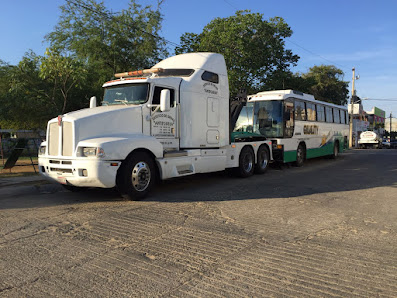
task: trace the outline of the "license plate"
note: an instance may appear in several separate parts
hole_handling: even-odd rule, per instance
[[[67,181],[65,177],[58,177],[58,182],[62,184],[67,184]]]

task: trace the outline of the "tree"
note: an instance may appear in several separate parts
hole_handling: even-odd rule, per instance
[[[162,19],[159,10],[152,10],[150,6],[142,7],[131,0],[128,8],[123,10],[119,14],[114,14],[107,10],[102,2],[98,3],[94,0],[69,0],[61,7],[62,13],[59,22],[54,31],[47,35],[46,39],[50,42],[52,48],[62,49],[67,53],[74,55],[79,59],[85,60],[89,66],[96,71],[90,75],[95,75],[100,83],[109,78],[115,73],[128,70],[146,68],[150,67],[166,56],[165,43],[163,39],[158,36],[161,26]]]
[[[308,73],[301,75],[305,79],[311,79],[315,82],[308,90],[304,90],[313,95],[317,99],[333,103],[340,105],[345,105],[348,100],[348,88],[349,82],[343,81],[344,74],[342,70],[332,65],[322,65],[318,66],[314,66],[309,69]]]
[[[176,48],[176,54],[196,51],[211,52],[215,52],[223,54],[225,58],[228,70],[229,85],[231,96],[235,96],[241,88],[245,88],[249,93],[265,89],[266,84],[272,77],[274,73],[288,70],[290,66],[295,65],[299,58],[298,56],[293,54],[291,50],[285,49],[285,44],[284,39],[291,36],[292,32],[291,28],[285,23],[283,19],[278,17],[272,18],[267,21],[263,19],[263,15],[258,13],[250,13],[250,11],[238,11],[234,16],[223,18],[216,18],[203,28],[203,32],[199,34],[189,33],[185,33],[181,38],[181,46]]]
[[[81,86],[86,86],[87,70],[82,62],[71,56],[61,56],[59,49],[47,49],[46,56],[41,58],[40,71],[40,77],[50,84],[51,90],[44,93],[59,114],[64,114],[69,100],[70,102],[70,93],[74,91],[76,94],[76,89]]]
[[[48,84],[40,78],[40,57],[30,50],[22,59],[17,66],[7,66],[7,74],[2,79],[3,84],[7,85],[7,90],[0,95],[0,119],[1,123],[9,128],[22,129],[44,128],[46,122],[51,114],[52,108],[47,101],[45,97],[45,93],[48,89]]]

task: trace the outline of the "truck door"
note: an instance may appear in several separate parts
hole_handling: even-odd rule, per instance
[[[162,112],[159,110],[155,111],[156,107],[152,107],[151,112],[151,135],[157,138],[163,145],[165,149],[172,149],[179,150],[179,133],[178,129],[177,104],[175,89],[168,87],[158,86],[154,87],[152,103],[154,105],[160,105],[160,95],[162,90],[166,89],[170,90],[170,110],[166,112]]]

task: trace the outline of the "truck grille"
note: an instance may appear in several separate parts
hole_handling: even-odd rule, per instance
[[[71,122],[63,122],[61,126],[56,123],[50,123],[49,128],[48,145],[49,143],[48,151],[49,156],[59,156],[57,155],[66,156],[72,156],[73,152],[73,126]],[[61,135],[62,142],[62,146],[60,149],[60,133]],[[61,153],[60,151],[61,148]]]

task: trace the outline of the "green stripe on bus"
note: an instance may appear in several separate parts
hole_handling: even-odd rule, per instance
[[[332,155],[333,154],[334,142],[330,142],[318,148],[307,149],[306,154],[306,159],[314,158],[322,156]],[[284,163],[297,161],[296,160],[296,150],[291,150],[293,151],[285,151],[284,154]],[[345,139],[341,138],[337,141],[339,141],[339,152],[343,152],[347,147],[347,143],[345,144],[344,140]]]

